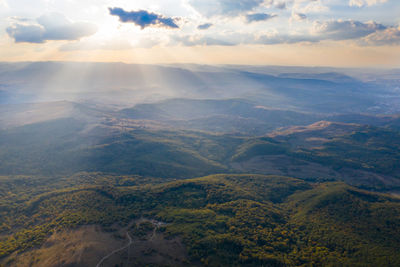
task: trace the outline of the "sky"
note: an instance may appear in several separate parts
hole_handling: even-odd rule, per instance
[[[134,0],[0,0],[0,61],[83,61],[158,64],[180,63],[221,64],[321,66],[354,67],[400,67],[400,0]]]

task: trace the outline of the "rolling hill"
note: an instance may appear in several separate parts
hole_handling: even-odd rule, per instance
[[[143,180],[139,186],[117,184],[115,179],[104,176],[107,186],[96,182],[78,187],[66,187],[59,189],[48,187],[45,192],[30,198],[31,190],[23,191],[18,194],[19,203],[10,213],[6,220],[2,217],[2,228],[11,227],[11,236],[4,236],[0,243],[2,262],[8,266],[17,266],[22,262],[31,262],[32,266],[39,266],[52,256],[44,257],[50,251],[56,252],[59,257],[77,266],[84,266],[95,259],[99,261],[112,247],[102,246],[101,240],[108,240],[108,244],[123,245],[127,231],[134,240],[132,247],[133,256],[129,256],[122,250],[117,258],[110,258],[106,264],[141,263],[149,255],[161,255],[166,252],[165,242],[172,239],[180,244],[183,254],[175,255],[177,265],[234,266],[257,266],[261,265],[280,266],[324,265],[328,264],[350,266],[399,265],[399,238],[398,233],[400,201],[387,195],[368,192],[340,183],[311,184],[297,179],[279,176],[245,175],[221,175],[156,184]],[[62,237],[75,248],[63,250],[59,242],[53,242]],[[78,247],[73,238],[78,232],[88,237]],[[21,179],[3,179],[2,183],[17,184]],[[134,244],[147,249],[138,254]],[[76,256],[86,252],[93,256],[88,258]],[[140,177],[125,177],[126,180],[134,181]],[[98,225],[98,228],[88,228],[81,225]],[[92,174],[82,174],[81,178],[91,178]],[[160,266],[155,257],[151,263]],[[161,226],[154,226],[156,222],[162,222]],[[72,182],[70,177],[63,182]],[[154,222],[143,218],[154,218]],[[41,179],[34,179],[39,185]]]

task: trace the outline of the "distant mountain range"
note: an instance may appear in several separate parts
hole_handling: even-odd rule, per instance
[[[80,63],[41,62],[37,63],[0,63],[0,89],[3,104],[13,103],[62,100],[99,102],[105,104],[130,105],[146,102],[155,102],[171,98],[216,99],[237,98],[250,100],[264,106],[283,109],[329,113],[398,113],[400,107],[393,104],[398,97],[398,78],[396,70],[384,70],[365,71],[354,69],[326,69],[270,67],[256,67],[247,66],[237,67],[229,66],[211,67],[191,65],[160,66],[148,65],[129,65],[118,63]],[[359,73],[368,73],[368,79]]]

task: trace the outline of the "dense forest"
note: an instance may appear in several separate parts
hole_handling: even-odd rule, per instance
[[[143,217],[153,218],[167,223],[157,230],[170,237],[180,236],[186,246],[191,264],[199,263],[209,266],[236,266],[240,265],[257,266],[319,266],[336,265],[355,266],[375,265],[396,266],[400,264],[399,246],[400,200],[386,195],[361,190],[339,182],[311,183],[297,179],[279,176],[245,175],[233,175],[225,174],[169,182],[135,176],[110,176],[99,173],[82,173],[57,181],[36,177],[23,177],[1,178],[1,228],[2,234],[0,253],[6,267],[14,261],[13,255],[41,245],[53,231],[90,224],[100,224],[107,230],[115,221],[126,225],[133,219]]]

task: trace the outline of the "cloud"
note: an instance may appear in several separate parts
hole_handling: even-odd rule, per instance
[[[255,37],[251,34],[238,33],[230,32],[231,33],[208,34],[187,35],[171,36],[171,40],[170,45],[196,46],[235,46],[241,44],[246,43],[246,41],[254,38]]]
[[[293,35],[283,34],[273,33],[271,34],[265,34],[255,38],[254,43],[259,44],[269,45],[282,44],[286,44],[305,43],[316,43],[320,41],[320,40],[317,36],[301,35],[302,34]]]
[[[344,40],[361,38],[381,30],[385,30],[387,27],[381,24],[374,22],[367,22],[365,23],[357,21],[351,20],[330,20],[332,21],[318,22],[320,21],[314,22],[313,26],[312,33],[319,36],[323,39],[336,40]]]
[[[354,40],[355,43],[366,45],[395,45],[400,44],[400,28],[389,27],[373,22],[362,22],[350,20],[330,20],[332,21],[315,22],[309,32],[293,34],[279,33],[275,31],[265,33],[240,33],[230,32],[221,34],[205,35],[172,36],[172,45],[178,44],[186,46],[206,45],[210,46],[214,45],[223,46],[248,45],[268,45],[283,44],[306,43],[316,43],[327,40],[341,41],[346,40]],[[297,15],[301,18],[305,18],[300,14]]]
[[[293,4],[292,12],[307,14],[312,13],[320,14],[329,11],[330,7],[321,1],[323,0],[292,0]]]
[[[348,40],[358,40],[355,42],[373,45],[396,44],[400,43],[400,28],[387,27],[381,24],[374,22],[366,22],[366,23],[350,20],[330,20],[332,21],[318,22],[314,22],[313,26],[311,30],[311,34],[298,34],[294,35],[280,34],[264,34],[255,39],[255,43],[264,44],[279,44],[284,43],[288,44],[305,42],[310,43],[314,43],[326,40],[333,40],[337,41]]]
[[[208,29],[214,25],[211,23],[204,23],[206,24],[202,24],[197,27],[199,30],[204,30]]]
[[[43,43],[50,40],[79,40],[80,38],[92,35],[97,32],[97,28],[94,24],[83,22],[71,22],[61,14],[57,13],[51,13],[42,16],[36,19],[36,23],[26,20],[26,23],[22,23],[25,19],[20,19],[18,23],[15,23],[6,29],[6,31],[10,37],[14,38],[16,43],[22,42],[35,43]]]
[[[365,45],[373,45],[377,46],[386,45],[400,45],[400,26],[398,27],[390,27],[380,31],[375,32],[361,39],[360,44]]]
[[[10,20],[18,22],[22,22],[26,23],[31,22],[29,23],[34,23],[38,20],[34,19],[21,17],[15,16],[11,16],[13,17],[9,17]]]
[[[197,11],[201,14],[208,17],[221,15],[226,16],[235,16],[251,11],[260,6],[266,1],[263,0],[188,0],[189,5],[190,5]]]
[[[44,27],[37,25],[29,25],[15,24],[12,26],[7,28],[6,31],[10,37],[14,38],[15,42],[18,43],[22,42],[35,43],[41,43],[45,42],[44,35],[45,31]]]
[[[362,7],[365,6],[371,6],[379,4],[385,3],[388,1],[386,0],[349,0],[349,5],[352,6]]]
[[[165,17],[161,15],[143,10],[135,11],[126,11],[121,8],[109,8],[110,14],[114,16],[118,16],[120,21],[124,23],[133,23],[139,26],[143,29],[147,27],[155,26],[156,27],[175,28],[179,28],[174,19],[172,18]]]
[[[0,0],[0,7],[7,8],[8,8],[8,4],[7,4],[6,0]]]
[[[253,14],[250,14],[246,15],[246,21],[249,23],[255,22],[264,21],[271,19],[275,17],[277,17],[277,15],[272,14],[274,15],[263,13],[257,13]]]
[[[286,9],[286,3],[284,2],[279,2],[275,4],[275,7],[279,9]]]
[[[172,36],[173,39],[171,45],[179,44],[185,46],[225,46],[248,45],[267,45],[284,44],[288,44],[306,42],[317,42],[320,40],[314,36],[296,35],[292,35],[280,34],[276,32],[264,33],[257,35],[249,33],[234,33],[229,33],[214,35],[196,35],[192,36],[188,35],[184,36]]]
[[[305,14],[301,13],[292,13],[291,20],[301,21],[307,19],[307,16]]]

